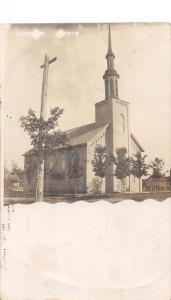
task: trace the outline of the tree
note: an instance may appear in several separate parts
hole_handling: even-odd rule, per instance
[[[36,181],[36,200],[39,201],[43,200],[43,192],[44,180],[41,180],[45,177],[41,175],[45,174],[44,173],[44,162],[46,154],[49,149],[58,148],[68,143],[68,138],[64,131],[59,130],[61,129],[56,130],[56,127],[58,127],[58,121],[63,113],[63,109],[56,107],[50,110],[50,117],[46,120],[37,117],[35,112],[31,109],[28,110],[27,116],[23,116],[20,118],[21,126],[28,134],[30,138],[31,144],[33,147],[33,154],[36,158],[36,168],[37,172]]]
[[[105,147],[101,145],[97,145],[95,148],[94,153],[94,157],[92,161],[93,171],[95,172],[95,176],[97,176],[103,178],[105,177],[107,164],[106,159],[106,147]]]
[[[115,170],[114,174],[117,178],[121,180],[122,183],[123,179],[130,175],[130,158],[126,156],[127,152],[126,148],[124,147],[116,150],[116,156],[112,155],[112,157],[111,158],[116,167],[115,166]]]
[[[96,178],[93,179],[92,184],[92,191],[95,192],[101,192],[102,185],[103,179],[104,178],[106,174],[107,162],[107,158],[106,147],[103,146],[99,144],[98,146],[97,144],[94,150],[94,154],[93,158],[91,162],[92,163],[93,171],[95,174]]]
[[[150,167],[152,170],[152,172],[151,179],[152,177],[155,183],[155,190],[157,190],[157,184],[159,179],[164,175],[163,171],[164,163],[163,159],[157,158],[155,158],[154,161],[151,162]]]
[[[76,152],[72,154],[72,157],[69,163],[69,167],[68,176],[69,178],[74,179],[74,195],[76,195],[77,191],[77,179],[83,176],[84,174],[84,170],[81,164],[79,154],[80,153]]]
[[[35,174],[37,170],[37,158],[34,154],[34,150],[32,153],[33,154],[27,157],[26,156],[25,163],[24,173],[27,179],[29,184],[31,183],[31,179],[35,177]]]
[[[147,176],[148,175],[148,171],[149,167],[145,162],[147,155],[142,156],[141,152],[139,151],[138,151],[131,160],[131,164],[132,168],[131,169],[131,174],[139,179],[139,193],[141,190],[141,179],[143,176]]]

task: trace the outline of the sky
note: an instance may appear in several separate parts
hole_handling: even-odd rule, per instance
[[[106,69],[106,62],[105,57],[107,50],[108,24],[34,24],[19,25],[12,25],[8,27],[7,36],[4,40],[3,87],[5,142],[4,147],[5,159],[8,163],[14,159],[22,168],[24,160],[23,154],[30,148],[29,138],[20,126],[19,119],[22,115],[26,115],[29,108],[34,109],[39,116],[40,110],[42,79],[43,72],[39,67],[43,64],[45,53],[49,55],[50,59],[57,55],[57,61],[49,66],[47,112],[56,105],[64,109],[64,113],[59,123],[61,129],[67,129],[94,122],[95,118],[95,103],[104,99],[104,88],[103,75]],[[171,93],[170,80],[171,76],[170,59],[170,26],[166,23],[154,23],[148,24],[136,23],[111,24],[112,47],[115,54],[115,67],[120,76],[119,81],[119,97],[130,103],[131,130],[145,150],[145,151],[151,161],[155,156],[164,159],[167,168],[171,167]]]

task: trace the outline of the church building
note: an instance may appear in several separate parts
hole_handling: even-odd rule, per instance
[[[103,76],[105,88],[105,99],[95,104],[95,122],[90,124],[89,124],[65,131],[69,138],[69,145],[59,149],[53,149],[48,152],[45,164],[45,170],[56,170],[56,172],[45,172],[44,187],[44,192],[47,193],[57,194],[62,193],[68,194],[74,192],[74,179],[69,176],[69,170],[70,162],[76,154],[82,167],[82,174],[77,180],[77,193],[81,193],[94,192],[93,188],[98,178],[95,175],[93,171],[92,163],[95,147],[99,145],[105,146],[108,155],[116,154],[117,149],[126,148],[128,157],[132,155],[138,151],[143,152],[143,148],[133,134],[131,133],[130,126],[129,103],[119,98],[119,75],[116,70],[114,64],[115,60],[115,56],[112,49],[111,36],[110,28],[109,26],[108,41],[108,50],[106,56],[107,64],[107,68]],[[139,191],[139,179],[131,175],[131,176],[122,180],[117,179],[114,175],[114,170],[115,166],[112,162],[107,168],[105,177],[102,182],[102,192],[110,193],[117,192],[124,192],[128,191],[135,192]],[[24,186],[24,192],[35,192],[35,172],[31,177],[25,175]],[[31,150],[24,154],[25,160],[25,169],[27,175],[27,170],[34,161],[33,151]]]

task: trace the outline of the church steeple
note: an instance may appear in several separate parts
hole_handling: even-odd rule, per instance
[[[103,77],[105,84],[105,100],[109,100],[113,98],[118,98],[118,83],[119,75],[115,69],[114,68],[114,62],[115,56],[112,50],[111,33],[110,26],[109,24],[108,41],[108,51],[106,55],[107,63],[107,69]]]
[[[107,59],[111,57],[115,58],[115,56],[112,50],[111,34],[110,26],[109,24],[108,40],[108,51],[106,55],[106,59],[109,60]]]

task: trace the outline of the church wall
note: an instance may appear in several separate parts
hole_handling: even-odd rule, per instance
[[[114,98],[110,100],[106,100],[96,103],[96,123],[100,125],[109,124],[109,126],[106,131],[106,144],[107,150],[109,155],[114,154],[116,155],[116,149],[124,147],[127,149],[127,153],[129,154],[129,135],[130,137],[129,128],[129,104],[125,101]],[[121,191],[121,183],[113,176],[114,172],[114,166],[112,163],[108,168],[106,174],[106,192],[109,193],[115,191]],[[128,190],[128,180],[126,180],[125,186],[126,184],[125,190]]]
[[[108,124],[112,124],[113,120],[112,103],[112,101],[110,100],[104,100],[95,104],[95,120],[96,124],[100,126]]]
[[[132,175],[131,174],[131,178],[130,187],[132,192],[139,192],[139,179],[135,177]],[[139,151],[140,151],[139,147],[137,145],[131,137],[130,144],[130,156],[132,156],[138,152]],[[142,191],[142,178],[140,181],[140,191]]]
[[[114,147],[114,151],[115,153],[116,149],[125,147],[127,150],[127,154],[129,151],[129,108],[128,103],[122,100],[116,99],[115,99],[111,102],[113,102],[113,139]]]
[[[139,179],[137,178],[132,175],[130,177],[130,188],[131,192],[139,192]],[[142,192],[142,178],[140,181],[140,188]]]
[[[95,116],[96,124],[100,126],[101,125],[109,124],[108,128],[106,130],[105,140],[106,148],[107,152],[109,156],[113,154],[113,105],[112,100],[106,100],[96,103],[95,110]],[[110,193],[113,192],[114,179],[113,176],[114,167],[112,163],[107,169],[106,172],[106,193]]]
[[[87,143],[87,192],[93,193],[97,193],[101,191],[103,194],[105,191],[105,179],[106,178],[102,179],[99,177],[95,176],[92,165],[92,161],[94,157],[94,155],[95,147],[98,145],[106,146],[105,139],[106,129],[103,129],[97,134]],[[99,189],[98,191],[98,187],[99,185]]]
[[[25,193],[34,193],[35,191],[36,173],[35,162],[36,164],[36,157],[33,155],[27,155],[29,156],[25,156],[24,164],[24,168],[25,172],[23,182],[23,189]]]
[[[72,159],[72,156],[77,152],[80,160],[80,165],[83,169],[83,174],[85,174],[81,177],[76,179],[77,183],[77,193],[85,193],[86,191],[86,164],[87,154],[86,145],[82,146],[77,145],[79,146],[69,148],[61,151],[57,151],[47,159],[47,163],[50,163],[53,167],[57,161],[59,173],[64,174],[61,178],[57,179],[58,178],[54,179],[47,175],[46,177],[45,184],[45,192],[50,193],[74,193],[74,178],[69,178],[68,174],[69,172],[69,165]]]
[[[45,173],[44,192],[49,194],[68,193],[74,193],[74,178],[69,178],[68,174],[69,168],[69,162],[71,161],[73,153],[78,153],[80,161],[80,164],[83,169],[83,176],[77,179],[77,193],[86,193],[86,183],[87,171],[86,167],[87,153],[87,149],[86,145],[76,145],[78,146],[70,147],[62,150],[54,150],[50,152],[47,156],[45,163]],[[28,193],[29,192],[35,192],[35,186],[36,178],[35,173],[30,182],[29,182],[27,177],[25,175],[24,182],[24,192]],[[48,170],[49,170],[55,167],[58,171],[58,178],[53,178],[48,174]],[[29,159],[26,155],[25,161],[29,160],[32,161],[32,155]]]
[[[113,136],[114,152],[116,156],[116,150],[120,148],[126,148],[128,157],[130,153],[130,126],[129,121],[130,123],[129,116],[129,103],[125,101],[118,99],[114,99],[113,104],[113,115],[114,113],[113,122]],[[127,177],[122,180],[117,179],[115,176],[114,181],[114,191],[119,192],[128,192],[131,186],[131,178]]]
[[[25,193],[35,193],[35,187],[36,175],[34,174],[28,182],[28,177],[27,179],[26,175],[24,175],[23,184],[23,189]]]

